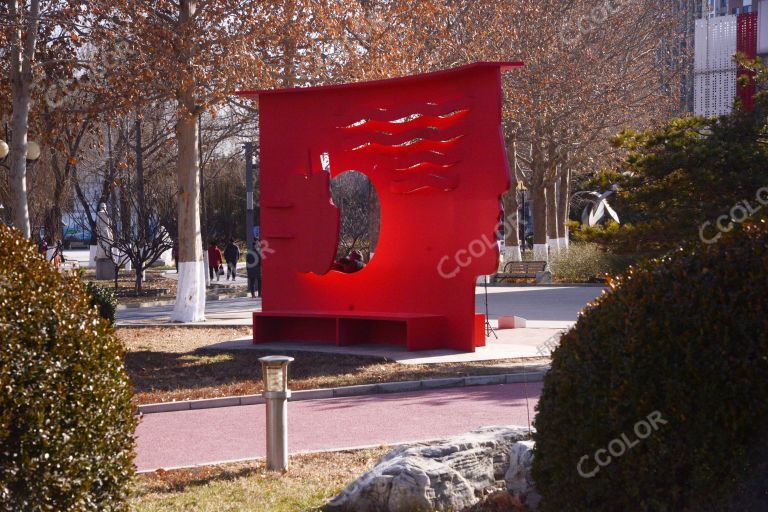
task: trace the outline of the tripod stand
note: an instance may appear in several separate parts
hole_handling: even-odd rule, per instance
[[[485,311],[485,322],[486,338],[493,334],[494,338],[498,339],[495,329],[491,326],[489,318],[488,290],[488,277],[486,274],[484,277],[484,289]]]

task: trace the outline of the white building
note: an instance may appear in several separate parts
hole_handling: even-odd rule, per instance
[[[737,94],[737,79],[738,71],[734,57],[738,51],[746,53],[752,52],[764,57],[768,56],[768,0],[743,0],[739,1],[719,0],[704,0],[699,18],[695,23],[694,88],[694,114],[706,116],[716,116],[730,113]],[[756,43],[750,36],[754,34],[756,24]]]

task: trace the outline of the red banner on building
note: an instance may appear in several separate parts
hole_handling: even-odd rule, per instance
[[[737,31],[737,52],[750,59],[755,59],[757,56],[757,43],[758,21],[757,12],[741,14],[738,16]],[[752,110],[754,106],[754,96],[756,92],[756,87],[753,72],[739,65],[737,76],[737,96],[741,103],[744,110],[748,112]],[[747,85],[742,85],[743,77],[748,77],[748,81]]]

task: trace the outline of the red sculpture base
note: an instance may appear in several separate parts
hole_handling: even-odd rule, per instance
[[[300,313],[293,311],[278,312],[271,311],[253,313],[253,344],[284,341],[297,341],[309,343],[330,343],[340,346],[359,344],[380,344],[404,346],[409,351],[438,349],[445,348],[445,318],[438,315],[342,312],[338,313],[325,312],[321,313],[312,312]],[[466,350],[474,351],[474,347],[485,346],[485,315],[475,313],[473,339],[468,341]]]

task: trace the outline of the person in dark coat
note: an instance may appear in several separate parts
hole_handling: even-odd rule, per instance
[[[246,259],[248,286],[248,290],[251,294],[252,297],[261,296],[261,277],[262,255],[260,250],[260,246],[258,242],[254,242],[252,249],[247,252]]]
[[[231,239],[225,248],[223,256],[227,264],[227,281],[231,277],[233,281],[236,279],[236,273],[237,263],[240,257],[240,251],[237,245],[235,244],[234,239]]]
[[[350,262],[349,267],[349,272],[353,273],[363,269],[365,266],[362,255],[359,251],[354,250],[349,253],[348,258]]]
[[[215,275],[217,282],[219,279],[220,274],[219,272],[219,268],[222,264],[222,254],[220,249],[215,242],[211,242],[208,251],[208,259],[209,275],[211,280],[213,280]]]

